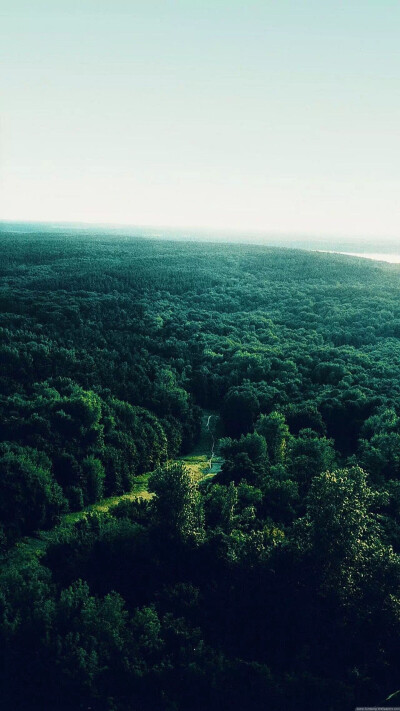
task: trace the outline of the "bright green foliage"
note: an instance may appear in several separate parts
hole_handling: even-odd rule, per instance
[[[273,412],[268,415],[261,415],[256,424],[255,430],[264,437],[267,443],[268,453],[272,464],[284,463],[286,458],[287,443],[289,436],[289,429],[286,423],[284,415],[278,412]]]
[[[314,479],[310,491],[305,518],[298,521],[295,528],[297,541],[305,554],[308,566],[311,557],[314,579],[320,595],[336,599],[339,606],[336,614],[340,617],[342,608],[346,610],[347,617],[356,628],[364,627],[364,636],[360,630],[356,645],[364,638],[364,645],[368,644],[368,638],[376,650],[378,664],[387,665],[385,647],[394,643],[387,640],[398,635],[400,627],[400,557],[386,541],[380,524],[372,509],[378,498],[367,484],[367,473],[357,467],[324,473]]]
[[[3,429],[4,435],[21,444],[25,442],[43,452],[49,457],[57,483],[62,487],[72,509],[80,508],[89,503],[93,503],[103,495],[120,494],[132,488],[135,476],[158,466],[167,457],[167,440],[161,421],[147,410],[113,398],[103,399],[93,392],[84,390],[70,380],[59,380],[56,387],[46,383],[35,385],[31,397],[17,395],[10,399],[8,413],[3,419]]]
[[[359,540],[361,531],[367,525],[366,516],[373,498],[372,491],[367,483],[367,474],[361,469],[357,467],[349,469],[336,470],[332,472],[326,471],[313,479],[307,506],[308,514],[313,521],[314,541],[324,549],[327,545],[331,551],[352,547]]]
[[[386,409],[367,419],[362,429],[357,457],[364,467],[372,476],[376,483],[382,484],[387,479],[395,479],[400,478],[400,419],[393,409]]]
[[[156,520],[165,535],[193,541],[200,540],[203,534],[203,519],[202,504],[197,485],[193,480],[189,471],[180,461],[158,469],[152,474],[149,480],[149,490],[155,493],[156,497],[154,504]]]
[[[340,566],[353,564],[362,553],[367,537],[371,533],[372,520],[369,513],[374,498],[373,493],[367,483],[367,474],[361,469],[357,467],[325,472],[315,477],[312,482],[307,504],[307,513],[304,521],[309,543],[323,568],[336,573]]]

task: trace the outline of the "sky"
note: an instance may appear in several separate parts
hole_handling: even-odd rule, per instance
[[[0,0],[0,220],[62,221],[228,229],[283,233],[400,237],[400,2],[396,0],[261,0]]]

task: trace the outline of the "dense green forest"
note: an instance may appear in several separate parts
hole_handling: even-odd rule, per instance
[[[202,244],[79,233],[67,236],[60,230],[36,235],[3,231],[0,240],[0,704],[5,711],[32,709],[114,711],[194,711],[236,709],[283,711],[347,711],[358,705],[393,706],[400,690],[400,267],[344,256],[237,244]],[[205,412],[211,420],[212,440],[223,462],[219,473],[196,480],[181,458],[194,450],[204,430]],[[143,480],[152,496],[123,498]],[[93,503],[118,496],[107,510],[94,509]]]

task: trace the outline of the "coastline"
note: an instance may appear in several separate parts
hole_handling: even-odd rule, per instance
[[[318,249],[313,251],[321,253],[336,254],[340,254],[345,256],[349,256],[372,260],[375,261],[379,261],[392,264],[400,264],[400,254],[380,253],[359,253],[343,251]]]

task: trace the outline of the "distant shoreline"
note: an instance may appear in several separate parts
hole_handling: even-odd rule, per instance
[[[342,251],[332,250],[316,249],[315,252],[333,254],[340,254],[345,256],[349,256],[367,259],[371,260],[384,262],[394,264],[400,264],[400,254],[382,253],[359,253]]]

